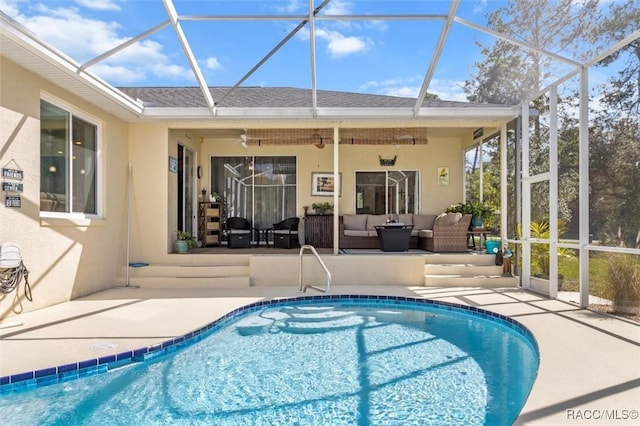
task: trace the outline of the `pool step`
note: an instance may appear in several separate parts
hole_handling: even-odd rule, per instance
[[[502,276],[502,266],[495,265],[495,256],[487,254],[444,254],[439,256],[426,256],[425,265],[425,286],[432,287],[480,287],[491,288],[514,287],[518,286],[518,281],[517,277],[506,277]]]
[[[250,286],[249,261],[236,258],[233,264],[225,263],[223,259],[211,259],[209,264],[198,262],[188,264],[150,264],[146,266],[129,268],[129,284],[143,288],[165,289],[176,288],[192,289],[221,288],[242,288]],[[126,271],[123,271],[117,281],[116,285],[121,286],[126,284]]]

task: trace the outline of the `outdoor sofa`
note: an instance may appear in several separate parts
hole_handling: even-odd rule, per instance
[[[339,249],[379,249],[380,245],[375,226],[380,226],[395,218],[400,223],[413,226],[410,239],[409,248],[419,248],[430,251],[463,252],[467,251],[467,233],[471,219],[471,215],[463,215],[459,213],[443,213],[439,215],[400,214],[400,215],[347,214],[339,216]]]

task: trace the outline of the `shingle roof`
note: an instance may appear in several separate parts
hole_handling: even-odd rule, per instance
[[[227,97],[218,103],[230,89],[229,87],[210,87],[210,92],[217,106],[224,107],[246,108],[251,107],[261,108],[312,107],[312,93],[310,89],[303,89],[287,87],[238,87]],[[199,87],[121,87],[117,88],[135,99],[141,99],[147,107],[207,107],[206,101]],[[346,108],[389,108],[398,107],[411,108],[416,103],[414,98],[333,91],[317,90],[317,102],[319,107]],[[423,107],[478,107],[484,105],[463,102],[435,100],[425,100]]]

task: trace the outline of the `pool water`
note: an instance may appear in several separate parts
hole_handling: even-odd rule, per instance
[[[538,369],[538,353],[533,339],[511,321],[445,305],[354,300],[291,301],[262,306],[235,317],[208,337],[170,355],[116,369],[107,373],[0,396],[0,409],[7,424],[114,425],[376,425],[509,425],[515,420],[532,387]]]

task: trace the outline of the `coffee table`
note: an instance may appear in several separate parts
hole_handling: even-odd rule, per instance
[[[401,252],[409,250],[411,232],[413,228],[413,225],[394,224],[385,224],[387,225],[375,226],[376,231],[378,235],[380,243],[380,249],[385,252]]]

